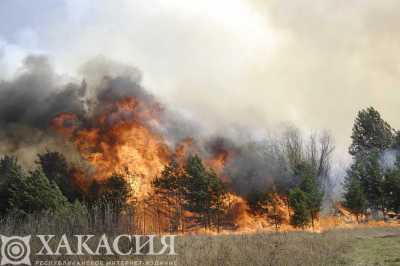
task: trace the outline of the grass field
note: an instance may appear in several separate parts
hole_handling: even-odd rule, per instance
[[[186,235],[177,237],[176,246],[177,256],[95,256],[91,257],[73,256],[55,256],[47,259],[54,260],[82,261],[83,259],[108,261],[112,260],[133,261],[140,261],[140,265],[218,266],[239,265],[243,266],[274,265],[380,265],[400,265],[400,226],[361,227],[350,229],[335,229],[320,233],[302,232],[272,233],[263,232],[243,234],[201,235]],[[100,226],[90,227],[80,215],[72,219],[56,219],[52,217],[29,218],[22,221],[14,219],[8,219],[0,221],[0,232],[5,235],[50,234],[60,236],[64,233],[71,236],[75,234],[116,235],[131,232],[126,225],[121,227],[111,223]],[[32,242],[32,249],[38,250],[37,242]],[[174,264],[156,264],[159,262],[165,262]],[[56,248],[52,243],[52,249]]]
[[[178,265],[216,265],[220,266],[227,265],[298,265],[400,265],[400,229],[391,227],[383,228],[373,228],[334,230],[320,234],[300,232],[269,234],[264,233],[245,235],[203,236],[185,236],[178,240]]]

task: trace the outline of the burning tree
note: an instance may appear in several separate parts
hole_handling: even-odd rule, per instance
[[[253,191],[247,196],[247,200],[252,211],[257,215],[263,216],[274,225],[276,231],[278,230],[284,219],[285,212],[281,210],[283,205],[279,195],[274,191],[258,192],[260,191]]]

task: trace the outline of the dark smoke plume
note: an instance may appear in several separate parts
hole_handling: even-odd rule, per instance
[[[36,154],[46,149],[62,151],[68,159],[78,163],[82,160],[71,144],[65,144],[64,140],[52,130],[50,123],[55,116],[65,113],[73,113],[77,118],[78,125],[65,125],[91,128],[92,118],[104,111],[108,104],[131,96],[160,113],[158,121],[145,121],[151,129],[165,137],[168,145],[174,150],[176,144],[187,138],[192,138],[193,145],[192,151],[199,153],[206,160],[221,154],[225,164],[223,172],[218,174],[229,176],[232,187],[237,193],[244,195],[254,190],[263,190],[274,187],[278,184],[284,184],[288,180],[289,172],[287,160],[278,140],[270,139],[263,141],[256,141],[245,138],[239,138],[231,139],[226,136],[207,136],[200,123],[187,118],[172,108],[167,108],[141,85],[142,73],[136,68],[123,65],[110,61],[102,57],[96,58],[86,63],[80,70],[82,78],[68,81],[56,73],[46,57],[42,56],[30,56],[25,59],[21,68],[12,80],[2,81],[0,85],[0,154],[17,155],[24,164],[29,165],[34,162]],[[112,124],[114,119],[138,119],[132,113],[118,113],[119,117],[109,116],[107,122]]]

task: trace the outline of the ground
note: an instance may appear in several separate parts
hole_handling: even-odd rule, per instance
[[[297,265],[400,265],[400,228],[386,227],[372,228],[337,230],[320,233],[294,232],[273,234],[269,233],[261,233],[241,235],[197,236],[184,236],[178,240],[178,265],[216,265],[220,266],[227,265]]]
[[[150,261],[150,264],[134,264],[138,265],[162,265],[158,263],[172,262],[170,265],[187,266],[261,266],[321,265],[400,265],[400,228],[398,224],[379,223],[374,226],[370,225],[361,225],[351,224],[347,229],[334,229],[319,233],[301,231],[283,232],[257,232],[251,233],[227,232],[217,235],[187,235],[179,236],[175,239],[177,256],[67,256],[49,256],[44,259],[73,261],[90,260],[101,261],[120,260],[131,262],[136,261]],[[111,224],[98,225],[93,228],[85,222],[85,217],[81,220],[57,219],[52,216],[45,216],[29,217],[22,222],[11,217],[0,221],[0,232],[4,235],[10,236],[15,235],[21,236],[43,234],[53,234],[59,237],[63,234],[71,236],[77,234],[94,234],[99,236],[105,233],[109,236],[124,234],[130,231],[128,227],[121,227]],[[37,241],[32,241],[31,250],[40,250],[41,246]],[[54,241],[49,244],[54,251],[57,247],[58,241]],[[42,256],[33,256],[33,261],[42,260]]]
[[[351,247],[351,251],[345,256],[350,265],[400,265],[400,232],[396,234],[380,235],[376,236],[360,237],[353,241]]]

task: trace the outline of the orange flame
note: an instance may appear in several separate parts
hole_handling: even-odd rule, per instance
[[[91,125],[83,129],[77,126],[78,119],[76,115],[67,113],[63,113],[56,116],[52,121],[51,126],[58,132],[72,141],[82,157],[88,161],[94,168],[94,173],[92,178],[102,180],[117,172],[127,172],[132,174],[139,183],[137,194],[138,197],[146,195],[150,190],[150,186],[151,180],[159,174],[170,159],[171,153],[168,147],[161,136],[153,131],[149,125],[150,122],[157,122],[160,111],[159,106],[147,106],[133,98],[127,98],[120,101],[108,105],[94,120]]]
[[[184,139],[172,150],[163,136],[154,129],[160,122],[160,116],[163,112],[161,107],[158,103],[141,101],[133,97],[128,97],[121,100],[103,105],[100,111],[94,113],[93,117],[81,118],[71,113],[61,113],[54,117],[51,123],[52,128],[66,139],[72,142],[79,153],[94,168],[89,177],[98,180],[103,180],[109,177],[114,173],[126,173],[126,177],[133,187],[138,199],[143,199],[152,192],[151,181],[160,174],[174,156],[181,166],[189,154],[198,151],[193,139],[189,138]],[[251,211],[245,199],[239,196],[229,193],[225,203],[229,206],[227,216],[235,230],[242,231],[252,231],[262,229],[273,230],[273,226],[268,218],[259,216]],[[205,164],[216,172],[226,184],[231,180],[225,174],[225,168],[235,155],[235,151],[217,145],[209,157],[205,159]],[[320,219],[316,231],[348,223],[354,223],[355,219],[348,211],[337,205],[338,215]],[[269,213],[277,213],[282,219],[282,225],[280,230],[295,230],[289,224],[291,210],[280,196],[274,194],[276,206],[265,206]],[[74,174],[75,183],[83,189],[89,182],[83,178],[86,174],[81,169],[75,169]]]
[[[213,157],[206,161],[206,163],[209,167],[213,169],[218,176],[220,176],[221,180],[226,183],[230,183],[230,177],[223,173],[226,166],[226,165],[233,156],[233,151],[227,150],[221,150],[213,156]]]

